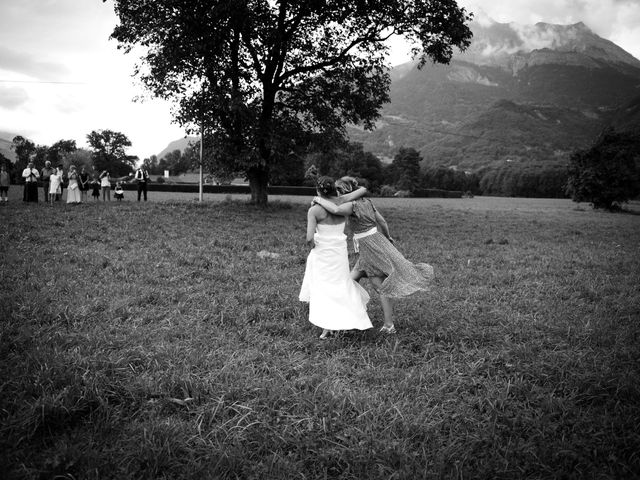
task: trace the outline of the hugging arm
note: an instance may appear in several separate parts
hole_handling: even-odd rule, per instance
[[[349,216],[353,211],[353,206],[352,202],[344,203],[340,205],[335,205],[333,202],[321,197],[315,197],[314,202],[322,207],[331,214],[341,216]]]
[[[336,199],[336,204],[339,205],[356,200],[368,194],[368,190],[364,187],[361,187],[347,194],[342,195]]]

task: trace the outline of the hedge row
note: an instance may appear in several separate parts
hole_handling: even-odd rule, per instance
[[[268,195],[289,195],[312,196],[316,196],[316,191],[314,187],[294,186],[268,186]],[[148,186],[148,191],[166,192],[174,192],[199,193],[199,185],[195,184],[170,184],[150,183]],[[248,185],[203,185],[203,193],[245,194],[250,194],[250,189]],[[416,191],[411,195],[412,197],[435,198],[462,198],[462,192],[458,191],[451,191],[435,189],[421,189]],[[123,184],[123,190],[137,191],[137,184]]]
[[[419,189],[413,192],[412,197],[429,198],[462,198],[464,192],[460,191],[449,190],[433,189]]]
[[[148,191],[167,192],[174,192],[199,193],[199,185],[195,184],[173,184],[150,183],[148,186]],[[315,196],[316,192],[315,188],[311,187],[279,186],[268,186],[268,194],[279,195],[292,195]],[[203,193],[245,194],[250,194],[250,189],[248,185],[203,185]],[[137,191],[137,184],[123,184],[123,190]]]

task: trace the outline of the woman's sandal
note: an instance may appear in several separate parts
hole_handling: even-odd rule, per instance
[[[380,329],[381,334],[382,333],[389,334],[395,334],[396,332],[395,326],[393,325],[392,325],[388,327],[383,325]]]

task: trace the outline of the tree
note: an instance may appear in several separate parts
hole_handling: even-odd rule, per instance
[[[16,170],[20,172],[26,167],[30,159],[30,157],[36,153],[36,145],[30,140],[18,135],[13,138],[11,148],[15,153],[17,158],[15,166]]]
[[[64,156],[63,165],[65,170],[67,171],[71,165],[75,165],[79,173],[84,166],[87,173],[91,172],[93,168],[93,163],[92,152],[84,148],[80,148],[73,151],[74,152],[69,153]]]
[[[48,158],[52,163],[52,165],[56,166],[60,164],[64,164],[64,161],[67,156],[77,150],[76,141],[74,140],[60,140],[49,147],[48,152]]]
[[[391,165],[394,178],[395,187],[399,190],[414,191],[418,186],[420,182],[420,163],[422,159],[419,153],[414,148],[400,148],[399,152],[395,156]]]
[[[43,145],[37,145],[32,155],[31,154],[31,159],[34,163],[35,167],[39,170],[43,168],[47,159],[49,158],[49,153],[50,147]]]
[[[373,154],[369,152],[365,152],[362,144],[345,141],[330,147],[326,146],[324,151],[308,154],[303,168],[300,172],[305,180],[305,172],[313,165],[318,175],[327,175],[336,178],[346,175],[354,177],[364,182],[371,191],[376,191],[384,180],[383,166],[380,160]],[[312,186],[316,182],[309,178],[306,182]]]
[[[575,202],[591,202],[594,208],[604,208],[610,210],[620,207],[620,204],[640,195],[640,135],[629,132],[621,133],[608,128],[589,150],[580,150],[573,153],[570,159],[567,186],[567,192]]]
[[[455,46],[463,50],[470,44],[471,32],[466,24],[471,16],[453,0],[355,0],[348,2],[325,1],[221,0],[113,0],[120,22],[111,35],[127,53],[142,45],[146,50],[135,73],[155,96],[175,101],[175,120],[192,132],[203,130],[218,151],[216,160],[246,173],[250,183],[252,203],[266,204],[270,169],[290,153],[314,142],[346,137],[346,124],[360,124],[371,130],[382,106],[387,101],[390,79],[385,58],[389,47],[384,43],[392,34],[408,38],[421,67],[429,59],[441,63],[449,63]]]
[[[164,171],[159,167],[158,159],[156,155],[151,155],[150,157],[143,160],[143,167],[148,170],[149,173],[153,175],[164,175]]]
[[[199,152],[195,151],[193,147],[189,146],[183,152],[179,149],[176,149],[166,154],[158,163],[158,169],[164,172],[164,170],[168,170],[172,176],[177,176],[190,170],[196,165],[199,159]]]
[[[100,172],[104,170],[108,170],[112,176],[119,177],[126,176],[132,173],[135,166],[134,157],[128,157],[126,154],[126,148],[132,145],[130,141],[123,133],[107,130],[95,130],[87,135],[87,140],[93,153],[93,165],[96,171]]]

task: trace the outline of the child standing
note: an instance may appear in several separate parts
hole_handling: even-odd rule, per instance
[[[61,194],[62,170],[58,169],[54,169],[49,178],[49,202],[53,205],[57,198],[57,196]]]
[[[91,183],[92,195],[92,197],[96,200],[94,201],[99,201],[101,185],[96,176],[95,178],[95,175]]]
[[[120,201],[124,198],[124,191],[122,187],[122,182],[118,181],[115,186],[114,194],[114,198]]]

